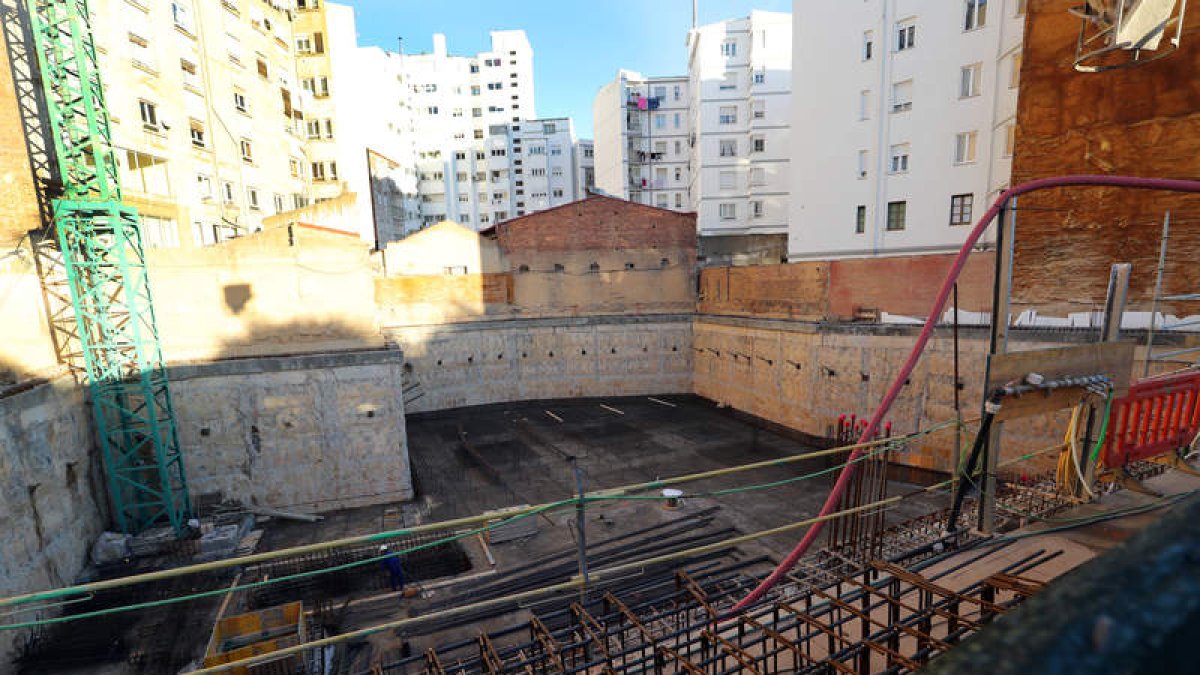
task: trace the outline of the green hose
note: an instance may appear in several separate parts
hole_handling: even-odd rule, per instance
[[[1110,389],[1107,396],[1104,414],[1098,438],[1090,456],[1090,463],[1094,465],[1105,442],[1109,423],[1113,398],[1113,391]]]

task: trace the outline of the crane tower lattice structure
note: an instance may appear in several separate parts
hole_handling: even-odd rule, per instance
[[[38,59],[47,116],[63,193],[52,204],[54,225],[66,272],[115,523],[122,532],[137,533],[157,524],[168,524],[180,533],[191,510],[172,402],[156,327],[137,211],[122,202],[119,176],[86,0],[27,0],[33,40]]]

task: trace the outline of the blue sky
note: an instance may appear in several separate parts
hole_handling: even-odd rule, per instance
[[[359,43],[396,50],[398,37],[404,37],[404,51],[411,53],[431,50],[433,32],[445,33],[451,54],[473,54],[488,47],[490,30],[525,29],[533,47],[537,112],[542,117],[572,116],[580,137],[591,137],[591,106],[596,91],[622,67],[655,76],[686,73],[685,36],[691,24],[692,0],[337,0],[355,8]],[[748,15],[751,9],[791,11],[791,0],[698,0],[700,24]]]

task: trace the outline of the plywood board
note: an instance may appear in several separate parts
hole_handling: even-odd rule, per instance
[[[1116,396],[1122,396],[1128,391],[1135,347],[1132,343],[1097,343],[999,354],[992,357],[989,379],[985,390],[989,392],[1014,380],[1023,381],[1028,373],[1038,372],[1047,380],[1098,374],[1106,375],[1112,379]],[[1070,388],[1046,392],[1034,392],[1017,397],[1007,397],[996,420],[1014,419],[1072,407],[1077,404],[1086,391],[1082,388]]]

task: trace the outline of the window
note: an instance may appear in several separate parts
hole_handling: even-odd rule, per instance
[[[247,198],[247,202],[250,209],[256,210],[260,210],[259,195],[257,188],[251,187],[246,187]]]
[[[909,144],[892,145],[890,155],[891,159],[890,170],[891,173],[904,173],[908,171],[909,167]]]
[[[859,106],[859,120],[865,120],[869,119],[870,107],[870,89],[860,91]]]
[[[732,203],[721,203],[719,206],[719,215],[722,220],[732,220],[736,218],[736,204]]]
[[[235,204],[234,187],[232,182],[222,182],[222,193],[224,204]]]
[[[654,128],[660,130],[667,129],[667,119],[665,115],[661,114],[656,114],[654,117]]]
[[[682,142],[678,140],[674,141],[674,152],[677,156],[682,154]],[[585,151],[585,156],[591,157],[593,150],[589,149]]]
[[[1009,88],[1014,89],[1018,88],[1020,80],[1020,73],[1022,65],[1022,53],[1015,53],[1010,60],[1010,69]]]
[[[682,193],[675,193],[674,198],[674,202],[675,208],[682,208]]]
[[[295,40],[296,50],[297,54],[311,54],[313,50],[312,36],[302,34],[296,36]]]
[[[313,92],[315,97],[328,97],[330,93],[328,79],[326,76],[321,76],[316,81],[316,90]]]
[[[958,164],[973,163],[976,159],[977,131],[956,133],[954,163]]]
[[[269,67],[264,57],[256,57],[256,69],[259,76],[265,80],[269,80]]]
[[[681,113],[676,112],[673,116],[673,125],[675,129],[679,129],[681,126]]]
[[[750,172],[750,184],[753,186],[762,186],[766,184],[765,169],[763,168],[752,168]]]
[[[1010,122],[1006,126],[1006,135],[1004,157],[1012,157],[1015,147],[1015,134],[1016,128],[1015,124]]]
[[[1026,0],[1017,0],[1016,7],[1015,16],[1023,16],[1026,12]]]
[[[866,217],[866,205],[859,205],[856,207],[855,226],[855,234],[861,234],[865,233]]]
[[[183,83],[185,87],[198,90],[200,89],[197,66],[189,61],[181,59],[180,64]]]
[[[553,197],[560,198],[564,196],[564,191],[560,188],[556,188],[552,190]]]
[[[874,39],[873,35],[873,31],[866,31],[863,33],[862,52],[862,60],[867,61],[871,60],[873,53],[873,43]]]
[[[320,120],[306,120],[305,124],[306,126],[306,134],[308,139],[319,139],[321,134],[320,131]]]
[[[244,139],[240,139],[240,150],[243,161],[247,163],[253,163],[253,149],[251,141]]]
[[[889,231],[900,231],[905,229],[906,225],[906,201],[894,201],[888,203],[888,215],[886,229]]]
[[[735,124],[737,121],[737,110],[736,106],[723,106],[719,108],[719,124]]]
[[[284,211],[284,198],[282,194],[275,193],[273,196],[274,213],[280,213]]]
[[[964,30],[968,31],[981,28],[986,24],[987,0],[965,0],[964,25]]]
[[[752,152],[760,153],[765,151],[765,137],[761,136],[755,136],[751,138]]]
[[[751,101],[752,113],[753,119],[765,119],[765,100],[757,99]]]
[[[721,45],[721,52],[722,56],[729,57],[737,56],[737,44],[736,40],[724,40]]]
[[[681,88],[678,84],[673,87],[673,100],[678,102],[681,98]]]
[[[981,92],[981,64],[978,63],[964,66],[960,69],[959,98],[967,98],[978,96]]]
[[[719,141],[719,157],[735,157],[737,154],[737,141],[734,139],[723,139]]]
[[[313,181],[321,181],[325,180],[326,176],[324,163],[320,162],[312,162],[311,167]]]
[[[438,115],[439,111],[438,106],[431,106],[426,108],[426,114],[432,116]]]
[[[764,213],[764,205],[763,201],[759,200],[751,201],[751,214],[753,218],[759,218],[763,217]]]
[[[233,94],[235,109],[243,113],[248,113],[248,104],[244,93],[236,91]]]
[[[173,219],[162,218],[143,214],[140,218],[139,228],[143,243],[149,248],[174,248],[180,246],[177,224]]]
[[[915,47],[915,20],[908,20],[896,24],[896,51],[903,51]]]
[[[973,194],[958,194],[951,197],[950,220],[950,225],[963,225],[970,224],[972,218],[973,198]]]
[[[479,71],[479,67],[478,63],[471,63],[470,66],[470,73],[478,73]]]
[[[193,120],[190,124],[190,135],[192,145],[197,148],[206,148],[206,139],[205,130],[202,124]]]
[[[197,198],[203,201],[211,200],[212,196],[212,187],[211,180],[209,177],[202,174],[196,174],[196,194]]]
[[[896,113],[908,111],[912,109],[912,79],[892,84],[892,112]]]
[[[174,22],[177,27],[190,34],[194,32],[192,20],[190,3],[186,4],[180,1],[171,2],[171,9]]]
[[[656,201],[655,206],[659,208],[668,208],[668,195],[662,193],[656,194]]]
[[[759,68],[753,72],[753,84],[764,84],[766,77],[766,72],[765,68]]]
[[[733,171],[721,171],[719,174],[719,185],[721,189],[736,189],[736,173]]]
[[[865,179],[868,174],[868,150],[860,150],[858,153],[858,157],[857,174],[859,179]]]
[[[161,131],[157,113],[157,108],[156,104],[140,99],[139,104],[140,116],[145,129],[153,131]]]
[[[300,178],[303,170],[301,161],[294,158],[289,158],[289,167],[291,176],[295,178]]]
[[[682,180],[682,170],[679,166],[674,169],[674,179],[677,183]]]
[[[737,86],[737,77],[736,72],[730,71],[724,73],[723,78],[719,86],[719,90],[734,90]]]
[[[471,86],[471,95],[475,96],[479,96],[480,94],[480,87],[477,85],[473,85],[475,86]]]

